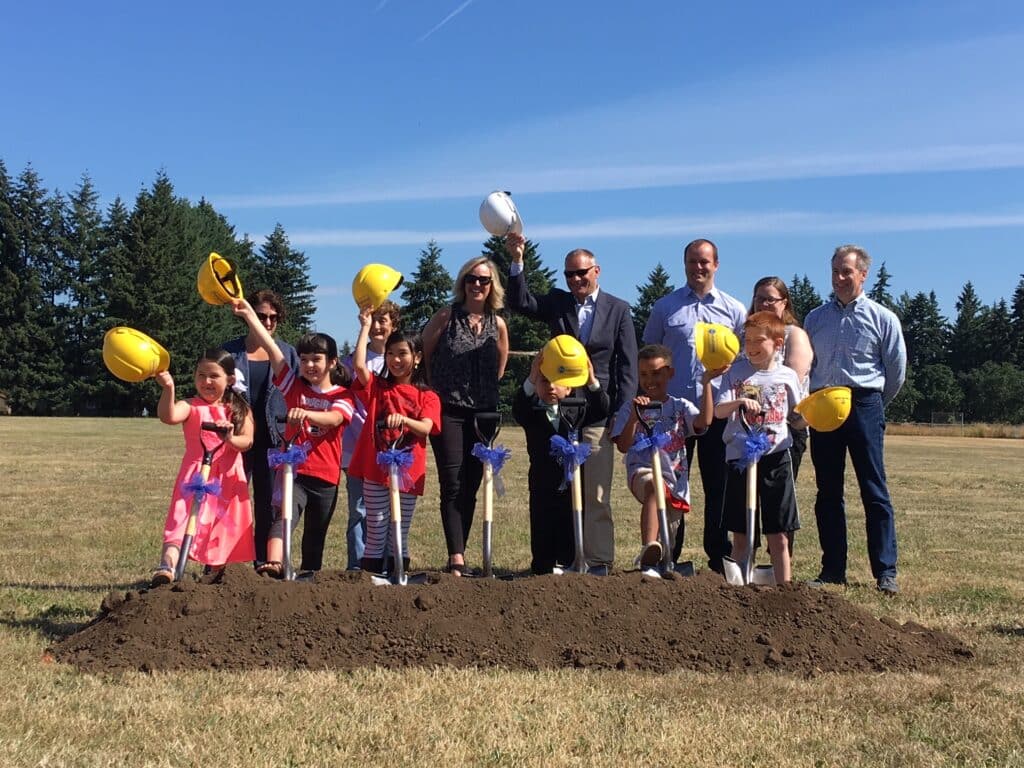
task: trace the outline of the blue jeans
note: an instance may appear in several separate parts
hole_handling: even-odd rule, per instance
[[[845,582],[848,550],[844,492],[844,479],[846,456],[848,450],[856,474],[866,518],[867,547],[873,576],[878,579],[884,576],[895,576],[897,571],[897,546],[893,508],[887,487],[883,455],[885,424],[882,398],[879,392],[853,389],[851,414],[840,428],[831,432],[810,431],[811,456],[815,471],[817,490],[815,514],[822,553],[821,575],[825,581]]]
[[[352,570],[360,566],[360,562],[364,555],[366,534],[366,511],[363,498],[363,482],[361,478],[352,477],[346,470],[346,487],[348,503],[348,520],[346,533],[347,553],[347,569]]]

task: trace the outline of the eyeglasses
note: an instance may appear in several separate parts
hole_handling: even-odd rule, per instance
[[[564,273],[566,279],[568,280],[574,277],[577,278],[583,278],[597,265],[592,265],[586,268],[574,270],[565,270]]]
[[[755,302],[761,304],[772,306],[781,302],[785,301],[785,299],[781,297],[773,297],[755,296]]]
[[[467,285],[475,283],[483,287],[491,284],[492,280],[491,276],[483,276],[471,274],[466,274],[463,279],[463,283]]]
[[[266,313],[256,312],[256,316],[260,322],[265,323],[270,322],[275,324],[278,320],[278,314],[270,314]]]

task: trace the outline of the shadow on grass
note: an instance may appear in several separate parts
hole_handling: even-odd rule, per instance
[[[1024,626],[994,625],[993,624],[992,631],[997,634],[1009,637],[1015,637],[1024,638]]]
[[[70,621],[65,619],[70,615],[81,615],[81,610],[52,606],[35,617],[24,619],[0,619],[0,625],[16,629],[29,629],[40,633],[49,641],[59,641],[79,631],[88,625],[93,619]]]

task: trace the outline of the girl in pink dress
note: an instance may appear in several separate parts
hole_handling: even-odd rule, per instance
[[[198,362],[195,374],[195,385],[198,396],[187,400],[176,400],[174,380],[168,372],[158,373],[156,379],[163,389],[157,410],[159,417],[164,424],[183,424],[186,450],[179,470],[165,524],[161,562],[151,577],[154,585],[172,582],[193,498],[197,492],[201,494],[198,524],[189,555],[194,560],[213,567],[222,567],[225,563],[251,561],[255,558],[253,522],[248,486],[241,454],[252,446],[254,431],[252,415],[243,397],[232,390],[236,385],[234,360],[230,353],[215,348],[207,350]],[[209,478],[204,488],[198,489],[205,445],[206,449],[215,449]],[[212,424],[224,431],[202,430],[203,423]]]

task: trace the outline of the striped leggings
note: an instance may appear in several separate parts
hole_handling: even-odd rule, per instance
[[[394,557],[393,543],[389,541],[390,519],[390,494],[388,486],[365,480],[363,486],[363,497],[366,510],[366,536],[364,557],[368,559],[384,558],[386,548],[390,556]],[[415,507],[417,496],[409,493],[400,493],[402,540],[402,558],[408,558],[408,535]]]

